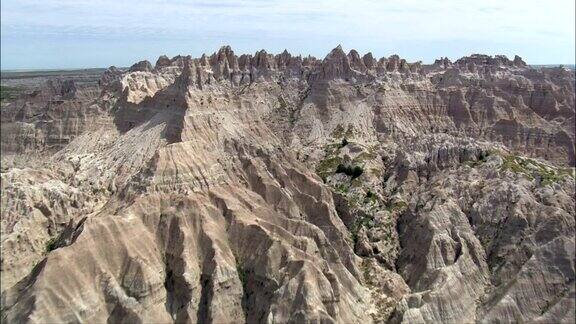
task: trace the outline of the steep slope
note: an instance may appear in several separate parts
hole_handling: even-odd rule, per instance
[[[3,108],[2,153],[20,157],[23,152],[51,152],[41,164],[17,165],[2,170],[2,319],[7,321],[54,322],[332,322],[345,323],[374,322],[574,321],[574,74],[561,68],[533,70],[520,59],[474,55],[452,63],[445,58],[432,65],[412,64],[396,56],[379,59],[337,47],[323,60],[265,53],[236,56],[229,46],[208,57],[160,57],[155,66],[143,60],[124,72],[111,68],[101,77],[100,94],[74,106],[77,95],[71,82],[47,96],[63,101],[57,115],[45,101],[23,97]],[[49,128],[39,113],[58,121],[56,128]],[[46,145],[52,136],[57,128],[58,146]],[[22,127],[30,128],[36,135],[22,135]]]

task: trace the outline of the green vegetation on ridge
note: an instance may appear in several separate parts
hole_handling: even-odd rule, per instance
[[[22,91],[23,90],[17,87],[4,86],[0,86],[0,101],[9,100],[11,100],[17,98]]]

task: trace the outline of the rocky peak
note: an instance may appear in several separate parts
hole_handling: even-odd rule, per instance
[[[290,65],[291,61],[291,54],[285,49],[282,53],[276,56],[277,66],[280,68],[284,68]]]
[[[213,65],[221,64],[226,63],[230,64],[231,58],[235,56],[233,51],[229,45],[225,45],[227,46],[223,46],[217,51],[219,52],[213,53],[210,57],[210,64]]]
[[[155,65],[155,69],[157,70],[164,67],[170,66],[172,63],[172,61],[165,55],[161,55],[157,60]]]
[[[207,58],[206,54],[204,54],[200,57],[199,61],[200,65],[206,67],[210,66],[210,63],[208,57]]]
[[[251,63],[250,63],[252,59],[252,55],[248,54],[243,54],[238,58],[238,62],[240,70],[245,71],[249,71],[250,69]]]
[[[386,61],[386,70],[390,72],[398,71],[400,66],[400,58],[398,55],[394,54],[395,55],[391,55]]]
[[[453,65],[450,59],[446,57],[441,57],[440,59],[436,59],[434,63],[433,62],[433,66],[442,68],[444,69],[452,66]]]
[[[258,51],[253,55],[246,54],[237,56],[229,45],[221,47],[215,52],[209,56],[205,54],[195,60],[188,56],[177,56],[171,59],[164,55],[157,59],[155,70],[148,61],[142,61],[135,64],[130,68],[131,72],[138,71],[158,71],[166,67],[178,68],[174,72],[164,71],[170,73],[177,73],[187,65],[191,65],[191,70],[182,76],[192,79],[194,84],[200,87],[205,84],[225,82],[233,86],[250,83],[262,78],[269,81],[281,78],[307,78],[312,75],[310,81],[339,79],[355,82],[359,80],[365,82],[374,78],[382,77],[389,73],[401,73],[403,79],[415,74],[422,75],[437,69],[444,70],[455,69],[439,78],[441,85],[458,84],[464,81],[461,77],[462,72],[490,74],[502,69],[526,67],[526,63],[517,55],[513,61],[502,55],[492,56],[480,54],[474,54],[468,57],[464,57],[453,63],[446,57],[439,58],[431,65],[422,66],[422,61],[410,63],[396,54],[376,60],[371,52],[362,56],[356,50],[352,49],[346,54],[340,44],[335,48],[321,61],[311,56],[303,58],[299,56],[292,56],[286,49],[279,54],[274,55],[262,50]],[[111,76],[112,72],[108,72],[106,76]]]
[[[99,86],[104,90],[108,90],[112,92],[121,89],[120,81],[122,77],[123,72],[114,66],[111,66],[105,71],[100,78],[99,82]]]
[[[526,67],[527,65],[520,56],[516,55],[515,56],[513,62],[514,66],[521,67]]]
[[[45,82],[44,88],[44,92],[52,96],[59,97],[63,99],[72,99],[76,97],[77,88],[74,80],[67,80],[55,79],[53,80],[49,80]]]
[[[368,52],[368,53],[364,55],[362,59],[366,68],[370,69],[374,69],[376,67],[377,63],[373,56],[371,52]]]
[[[366,66],[363,61],[360,57],[359,53],[356,50],[352,49],[347,56],[350,62],[350,66],[354,69],[363,73],[367,70]]]
[[[376,69],[379,74],[385,74],[387,71],[387,58],[383,57],[379,59],[376,64]]]
[[[173,66],[177,66],[178,67],[183,68],[185,61],[191,59],[191,55],[185,56],[178,55],[171,59],[171,61]]]
[[[130,72],[151,72],[153,69],[153,67],[149,61],[145,60],[138,62],[131,66],[129,69]]]
[[[218,52],[211,55],[209,61],[215,76],[217,79],[223,77],[221,78],[229,79],[231,75],[234,70],[238,70],[238,63],[233,51],[230,46],[224,46],[220,48]]]
[[[409,64],[408,65],[410,72],[415,73],[420,73],[420,72],[422,68],[422,61],[419,61]]]
[[[352,71],[349,58],[342,49],[341,45],[339,45],[331,51],[324,59],[322,62],[320,70],[320,76],[322,79],[349,78]]]
[[[253,66],[259,69],[268,70],[274,68],[274,61],[272,57],[264,50],[263,49],[255,53],[253,60]]]
[[[180,89],[186,89],[197,82],[197,69],[193,61],[189,59],[184,61],[183,69],[181,73],[176,80],[175,84],[179,86]]]
[[[318,62],[318,60],[314,57],[309,55],[303,59],[303,61],[302,65],[305,66],[312,66]]]
[[[203,54],[200,58],[193,59],[189,56],[176,56],[171,59],[164,55],[159,57],[154,68],[149,62],[145,61],[138,62],[130,68],[130,72],[141,71],[162,71],[168,75],[180,72],[188,63],[193,65],[192,71],[197,83],[204,84],[214,78],[215,82],[228,81],[233,85],[247,84],[263,77],[266,80],[271,80],[279,77],[300,78],[314,75],[313,79],[330,80],[334,79],[351,80],[371,79],[389,72],[412,73],[421,73],[421,63],[415,63],[411,64],[397,55],[393,55],[388,58],[381,58],[378,62],[370,52],[362,56],[354,48],[346,54],[340,45],[335,48],[321,61],[311,56],[304,57],[291,55],[286,49],[279,54],[274,55],[268,53],[264,50],[257,51],[254,55],[245,54],[237,56],[228,44],[210,55]],[[177,68],[172,72],[164,68],[168,67]]]
[[[488,55],[482,54],[473,54],[470,56],[461,58],[455,62],[456,64],[464,67],[468,67],[471,63],[479,67],[489,67],[488,71],[493,69],[490,68],[509,67],[525,67],[526,63],[518,56],[516,56],[513,62],[507,56],[503,55],[496,55],[493,57]]]

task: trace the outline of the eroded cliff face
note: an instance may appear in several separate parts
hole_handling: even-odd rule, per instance
[[[409,63],[397,56],[379,59],[337,47],[322,60],[278,54],[237,55],[227,46],[210,56],[159,58],[155,65],[143,60],[124,72],[112,67],[104,74],[97,89],[77,89],[73,82],[53,83],[37,94],[24,97],[2,106],[2,172],[2,319],[6,321],[53,322],[211,322],[216,323],[295,322],[489,322],[499,321],[574,322],[574,73],[561,68],[533,70],[520,59],[475,55],[453,62],[443,58],[432,65]],[[29,164],[22,160],[24,154],[45,156]]]
[[[42,151],[55,152],[63,147],[87,128],[94,127],[106,114],[106,109],[96,104],[95,100],[99,95],[99,87],[89,86],[78,88],[73,80],[50,80],[33,92],[25,94],[13,101],[3,104],[1,112],[2,133],[1,146],[3,154],[25,153],[32,154]]]

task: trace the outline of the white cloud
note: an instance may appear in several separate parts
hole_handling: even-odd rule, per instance
[[[549,44],[549,52],[536,55],[536,51],[528,51],[535,61],[551,61],[574,56],[574,0],[523,1],[519,0],[500,1],[492,0],[387,0],[383,1],[363,0],[323,0],[313,1],[291,0],[222,0],[218,1],[118,0],[2,0],[2,38],[47,35],[51,37],[117,39],[171,39],[175,41],[186,39],[210,39],[218,43],[235,40],[249,48],[248,39],[257,49],[269,44],[283,41],[288,48],[295,48],[307,53],[307,48],[299,48],[307,38],[327,42],[321,49],[332,48],[338,40],[356,46],[377,51],[381,47],[412,43],[414,48],[420,42],[491,44],[502,47],[503,52],[524,48],[546,48],[545,44]],[[428,52],[409,54],[426,57]]]

